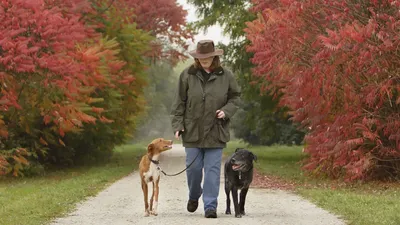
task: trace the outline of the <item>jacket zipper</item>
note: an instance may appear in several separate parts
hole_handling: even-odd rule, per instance
[[[203,87],[203,83],[200,84],[200,85],[202,92],[203,108],[203,117],[205,113],[205,92],[204,90],[205,86],[206,86],[208,81],[203,81],[205,82],[204,84],[204,88]],[[202,121],[203,133],[203,136],[201,142],[203,142],[205,138],[204,133],[204,125]],[[199,77],[198,77],[200,81],[203,80]],[[203,121],[205,120],[201,120]]]
[[[202,92],[203,96],[202,95],[202,100],[205,101],[205,92],[203,86],[201,85]],[[207,84],[207,81],[204,82],[206,82],[205,85]]]
[[[202,93],[202,100],[205,101],[205,93],[202,82],[200,86],[201,87]],[[200,81],[202,81],[202,78],[199,77],[199,75],[197,75]],[[203,81],[205,82],[204,87],[206,86],[208,81]],[[203,112],[204,114],[204,109]]]

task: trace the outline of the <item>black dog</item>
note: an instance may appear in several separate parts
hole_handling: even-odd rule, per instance
[[[229,157],[225,163],[224,171],[225,181],[225,191],[227,199],[226,204],[226,214],[231,214],[230,203],[230,193],[232,190],[232,196],[234,207],[235,213],[235,217],[239,218],[243,215],[245,215],[245,209],[244,209],[246,197],[249,187],[253,179],[253,160],[256,161],[257,157],[251,151],[241,148],[237,148],[234,154]],[[238,202],[238,190],[241,189],[240,194],[240,202]]]

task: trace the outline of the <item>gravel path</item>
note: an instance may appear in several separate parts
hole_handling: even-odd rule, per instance
[[[51,225],[75,225],[79,224],[90,225],[128,225],[132,224],[161,225],[210,225],[214,224],[229,225],[318,225],[344,225],[345,223],[337,217],[296,195],[284,191],[250,188],[247,196],[246,207],[246,215],[241,218],[236,218],[232,215],[224,215],[226,202],[222,175],[221,181],[217,219],[204,219],[203,204],[200,198],[198,210],[194,213],[186,212],[187,194],[186,177],[185,173],[172,177],[161,176],[158,210],[158,216],[144,217],[144,208],[143,195],[140,184],[139,174],[135,172],[116,182],[96,196],[78,204],[76,210],[65,217],[54,220]],[[173,149],[163,153],[160,159],[162,169],[168,173],[176,173],[185,168],[184,148],[180,145],[174,145]]]

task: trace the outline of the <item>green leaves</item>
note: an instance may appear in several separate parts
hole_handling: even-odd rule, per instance
[[[196,22],[194,27],[197,29],[206,29],[213,25],[218,24],[222,26],[224,34],[229,36],[231,40],[236,41],[240,41],[244,36],[244,29],[247,21],[251,21],[255,19],[255,15],[248,10],[250,6],[250,1],[246,0],[242,1],[236,1],[233,4],[228,0],[215,1],[214,3],[210,0],[188,0],[188,3],[194,4],[196,7],[196,12],[201,19],[200,21]]]
[[[221,44],[218,46],[224,50],[223,63],[234,71],[237,77],[238,82],[242,89],[243,111],[236,116],[234,120],[234,130],[236,136],[252,144],[263,144],[268,145],[276,143],[289,144],[296,143],[300,143],[304,135],[302,131],[297,131],[296,127],[290,121],[286,113],[287,109],[279,106],[274,92],[262,87],[269,86],[269,82],[253,74],[253,63],[250,61],[254,54],[246,50],[250,43],[246,36],[245,29],[249,23],[257,18],[257,15],[252,8],[252,1],[220,0],[216,1],[208,0],[189,0],[188,2],[196,5],[198,16],[202,19],[192,25],[198,30],[206,29],[213,25],[218,24],[222,26],[225,35],[229,36],[231,42],[227,45]]]

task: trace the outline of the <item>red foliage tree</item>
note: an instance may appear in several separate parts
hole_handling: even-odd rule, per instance
[[[144,83],[137,78],[143,75],[144,66],[143,55],[149,44],[149,36],[136,28],[133,21],[139,24],[141,28],[153,32],[154,37],[163,36],[168,37],[170,41],[183,49],[187,46],[181,40],[191,36],[190,32],[183,27],[185,11],[176,5],[175,1],[154,1],[149,6],[146,1],[130,1],[126,0],[97,2],[99,7],[86,0],[2,0],[0,4],[0,93],[0,175],[11,172],[17,175],[20,168],[27,163],[25,156],[50,146],[54,149],[60,146],[66,146],[64,136],[69,132],[87,131],[96,132],[96,126],[113,122],[108,115],[119,121],[116,126],[127,125],[117,130],[111,126],[106,129],[109,133],[103,132],[114,143],[107,143],[108,148],[112,148],[132,127],[132,119],[140,113]],[[167,52],[165,46],[160,46],[152,54],[161,57],[180,58],[180,54],[163,55]],[[101,32],[104,27],[111,29],[115,28],[115,32],[111,31]],[[151,19],[143,15],[134,15],[138,13],[153,15]],[[116,37],[117,40],[108,40],[109,36]],[[128,18],[126,22],[121,22],[121,18]],[[135,10],[130,10],[128,6],[134,6]],[[113,9],[114,14],[106,12]]]
[[[255,53],[252,61],[256,66],[254,73],[257,78],[263,78],[266,87],[284,93],[280,104],[288,106],[292,109],[293,119],[309,129],[309,132],[305,139],[306,143],[305,152],[310,155],[304,168],[312,171],[316,174],[326,174],[335,178],[343,176],[348,180],[374,178],[387,178],[391,175],[400,176],[400,77],[399,73],[400,59],[398,50],[400,42],[399,30],[400,20],[400,1],[391,0],[377,1],[358,1],[342,0],[338,1],[316,0],[297,1],[293,0],[256,1],[253,10],[259,12],[259,19],[247,24],[247,36],[251,43],[247,50]]]
[[[128,74],[122,74],[118,71],[125,64],[117,60],[112,49],[118,46],[100,41],[101,36],[91,27],[80,21],[83,12],[89,12],[91,8],[89,3],[83,0],[67,1],[20,1],[1,1],[0,6],[0,57],[1,107],[2,112],[0,135],[4,138],[8,137],[10,132],[5,129],[12,128],[12,141],[22,126],[27,135],[33,135],[40,128],[32,126],[35,124],[34,111],[29,112],[32,108],[40,110],[44,125],[51,126],[60,137],[58,143],[63,144],[62,138],[66,132],[77,130],[86,123],[93,123],[98,119],[103,122],[110,122],[101,114],[101,110],[97,110],[97,116],[89,115],[82,110],[82,105],[86,103],[90,104],[90,94],[97,88],[108,86],[119,80],[132,80]],[[6,161],[4,155],[14,162],[14,176],[21,167],[21,163],[26,164],[26,160],[22,156],[28,152],[18,146],[14,149],[12,145],[7,154],[3,154],[2,162]],[[107,79],[98,69],[103,65],[102,57],[109,60],[111,79]],[[46,140],[40,136],[40,143],[47,145]]]
[[[153,43],[152,51],[146,55],[157,59],[163,58],[168,59],[170,62],[175,63],[182,59],[187,58],[184,54],[188,47],[187,40],[192,39],[193,37],[193,31],[187,26],[185,20],[187,13],[187,11],[177,4],[176,0],[122,0],[112,3],[121,7],[127,7],[132,9],[132,14],[126,16],[132,16],[136,22],[139,29],[142,29],[148,32],[153,36],[158,38]],[[111,2],[114,0],[108,0]]]
[[[103,50],[101,45],[89,46],[85,43],[92,38],[97,39],[101,36],[95,34],[94,30],[79,21],[82,11],[73,12],[77,5],[73,3],[86,1],[53,1],[53,5],[49,4],[43,5],[44,1],[15,1],[11,4],[3,0],[3,12],[0,17],[3,22],[0,27],[0,43],[2,51],[0,62],[4,67],[2,78],[3,86],[1,90],[8,94],[1,97],[11,99],[7,102],[20,109],[16,90],[22,91],[25,85],[38,80],[45,87],[53,86],[66,96],[67,103],[53,101],[54,110],[43,112],[46,124],[52,121],[56,123],[70,123],[66,118],[67,114],[74,113],[74,109],[70,108],[63,110],[63,106],[72,106],[74,102],[80,101],[87,102],[82,99],[88,95],[87,86],[99,87],[109,84],[110,80],[106,80],[99,73],[98,68],[101,64],[100,57],[110,56],[110,52]],[[124,64],[120,62],[111,62],[110,66],[116,73]],[[82,122],[93,122],[93,118],[81,115]],[[80,7],[85,7],[86,5],[80,4]],[[75,47],[80,44],[80,48]]]

